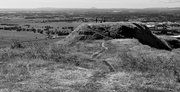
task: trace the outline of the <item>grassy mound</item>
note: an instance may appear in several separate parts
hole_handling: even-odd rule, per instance
[[[63,40],[62,40],[56,43],[71,45],[79,41],[92,40],[112,39],[132,38],[134,38],[136,39],[143,44],[148,45],[152,47],[160,49],[171,50],[171,48],[167,43],[167,42],[157,37],[152,33],[151,32],[145,25],[138,23],[120,22],[116,22],[118,23],[110,23],[92,24],[83,24],[79,26],[79,27]]]

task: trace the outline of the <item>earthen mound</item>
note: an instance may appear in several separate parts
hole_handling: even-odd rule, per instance
[[[152,33],[149,29],[149,28],[144,25],[140,23],[121,22],[120,22],[115,22],[117,23],[101,23],[87,24],[83,24],[81,25],[77,28],[69,35],[64,39],[56,43],[59,43],[67,45],[71,45],[79,41],[92,40],[100,40],[105,39],[103,40],[112,39],[122,39],[129,38],[136,39],[141,43],[145,45],[148,45],[155,48],[160,49],[171,50],[171,48],[165,40],[161,39],[160,39]]]

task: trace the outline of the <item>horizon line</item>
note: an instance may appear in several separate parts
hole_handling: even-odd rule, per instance
[[[120,8],[116,7],[112,8],[108,8],[102,7],[104,8],[92,7],[88,7],[90,8],[84,7],[85,8],[81,7],[77,8],[78,7],[74,8],[70,7],[71,8],[63,7],[30,7],[26,8],[0,8],[1,9],[49,9],[47,8],[52,9],[50,8],[55,9],[157,9],[155,8],[159,9],[164,8],[170,8],[168,9],[175,8],[180,8],[180,7],[146,7],[142,8],[144,7],[140,8],[142,7],[137,8],[136,6],[136,8],[132,8],[131,6],[131,8],[127,8],[119,7]]]

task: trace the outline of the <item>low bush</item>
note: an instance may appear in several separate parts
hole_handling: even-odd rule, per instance
[[[13,38],[11,47],[12,49],[19,48],[24,48],[24,47],[21,42],[15,39],[14,40]]]

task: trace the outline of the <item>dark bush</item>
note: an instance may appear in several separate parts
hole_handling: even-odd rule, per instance
[[[15,39],[13,39],[12,42],[11,47],[12,49],[19,48],[24,48],[24,47],[21,42]]]

